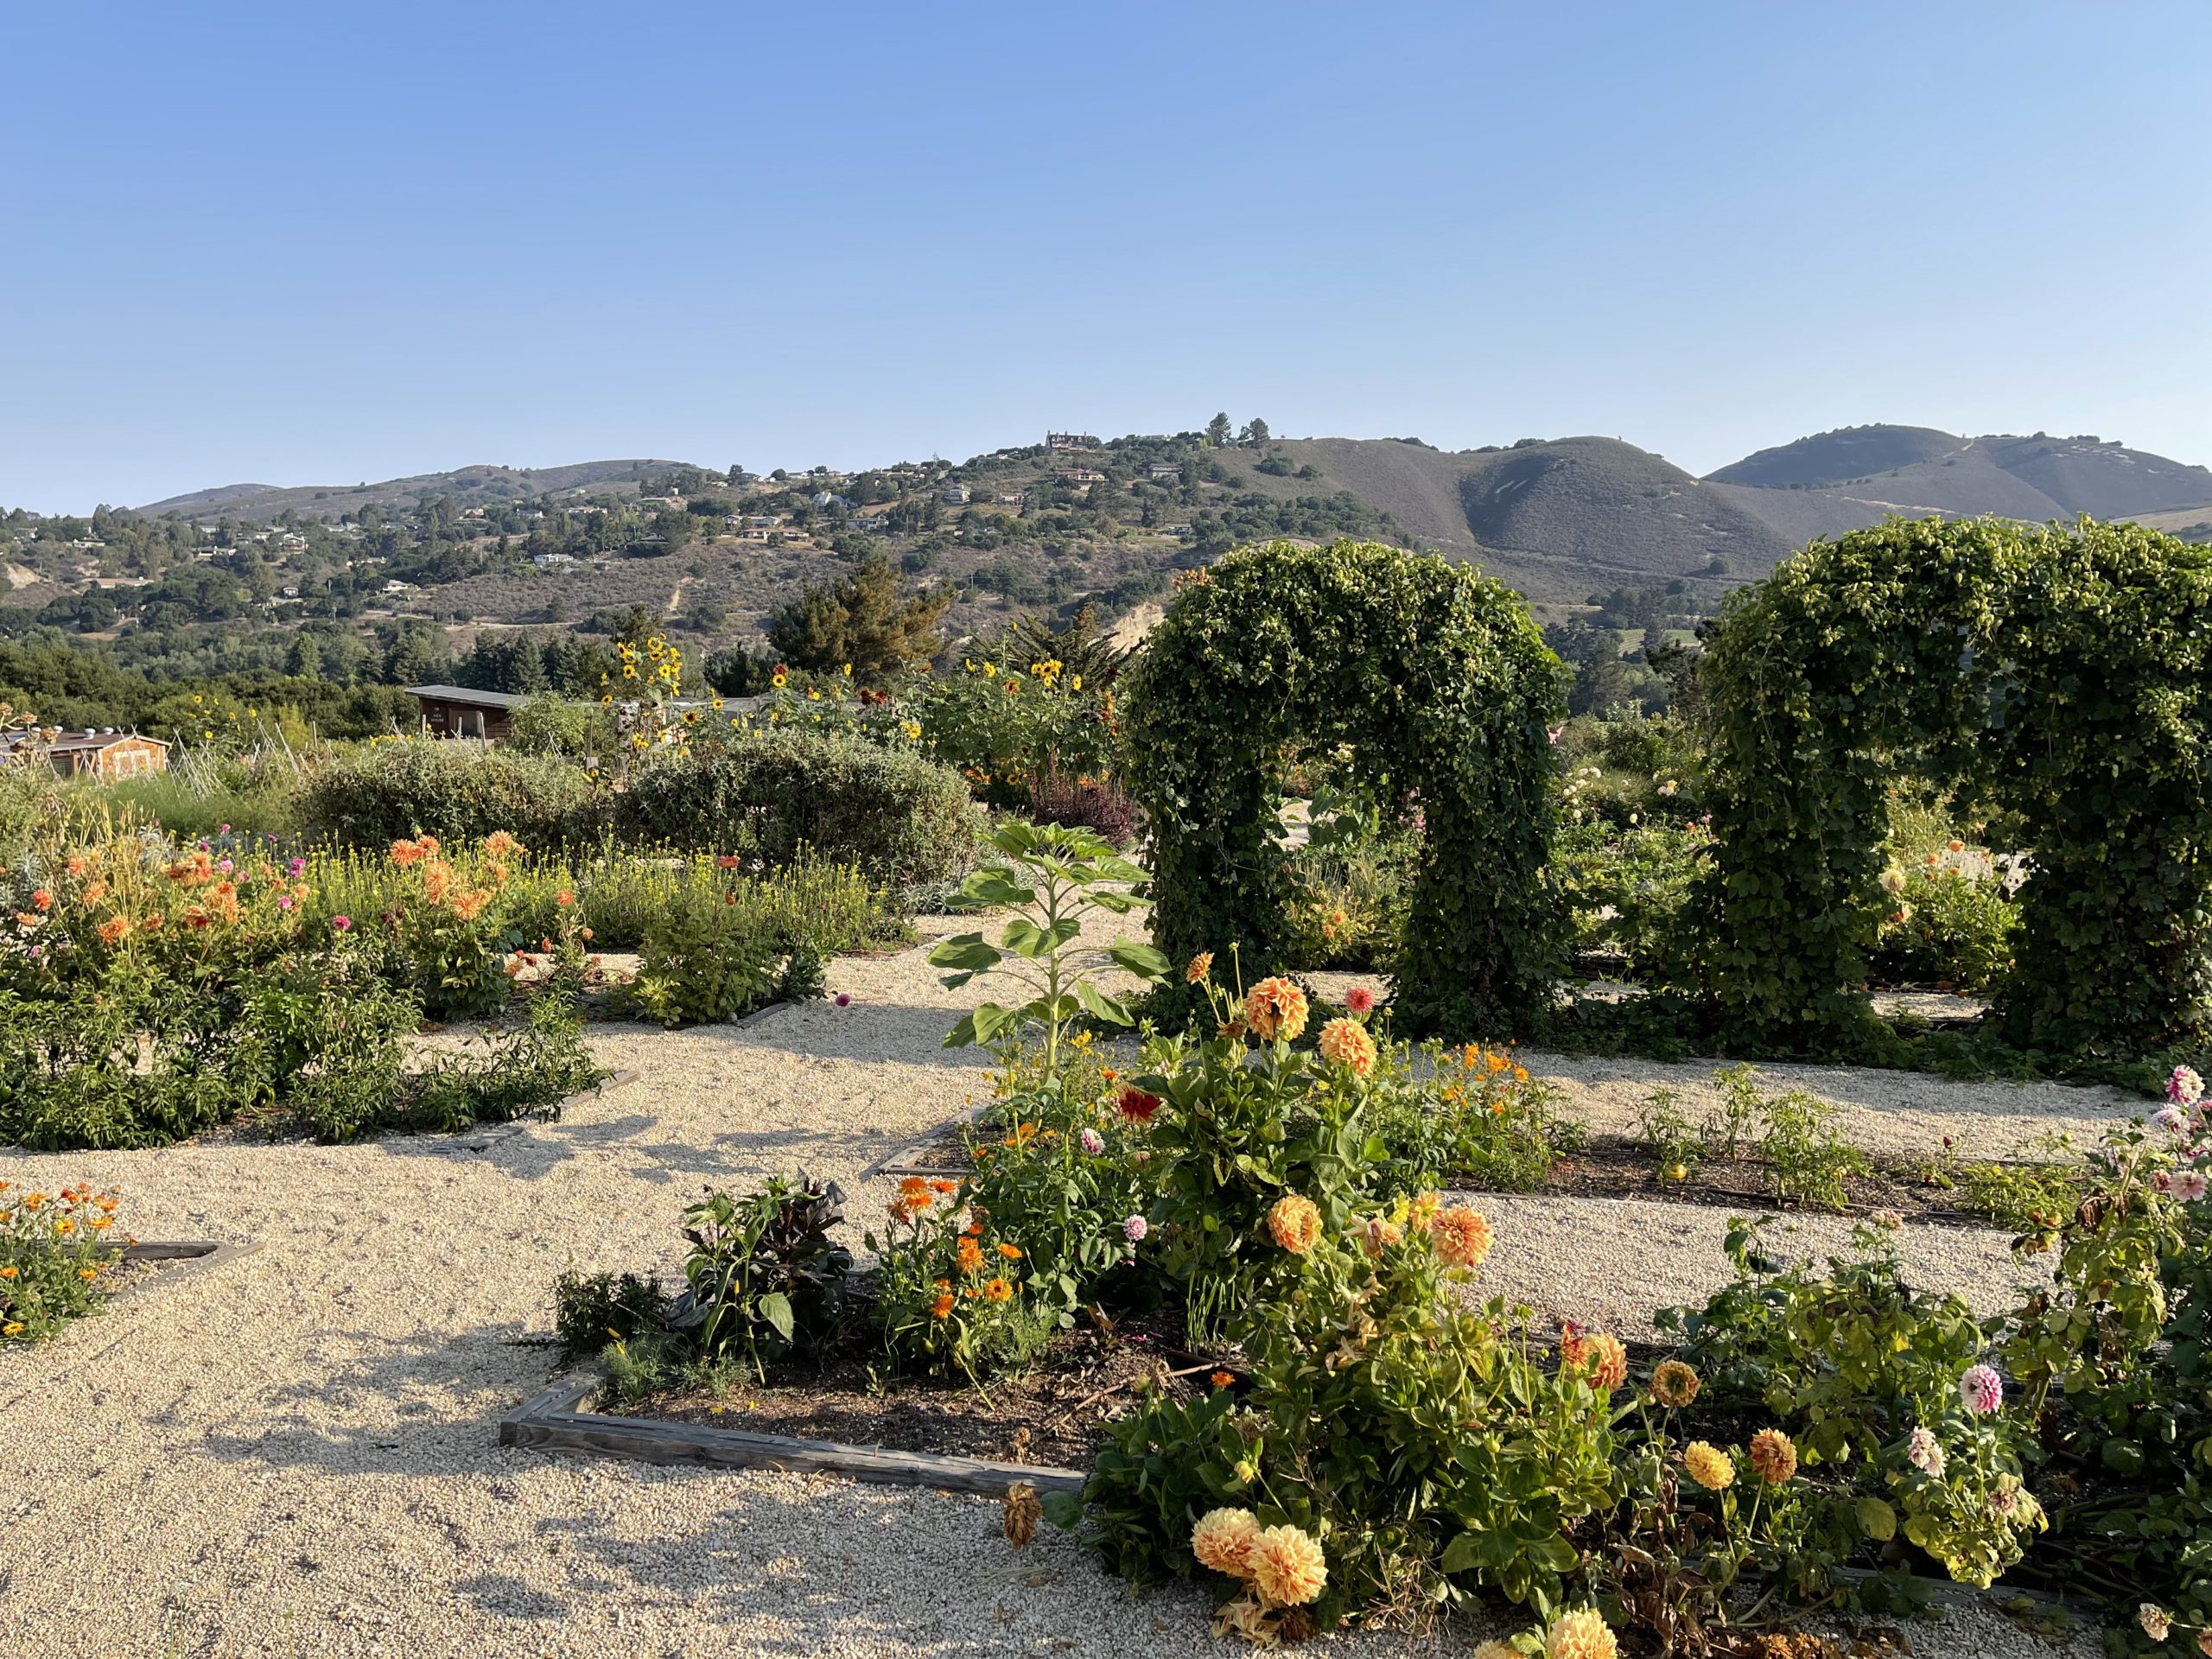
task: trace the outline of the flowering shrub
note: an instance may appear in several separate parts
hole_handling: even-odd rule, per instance
[[[1015,649],[1023,642],[1007,639],[993,651],[964,658],[960,673],[929,677],[917,686],[912,707],[922,747],[931,758],[960,770],[979,798],[1001,808],[1027,809],[1039,789],[1061,782],[1099,785],[1110,772],[1115,741],[1113,701],[1108,677],[1090,676],[1054,655],[1034,659]]]
[[[119,1261],[122,1245],[111,1234],[118,1200],[113,1193],[99,1193],[88,1185],[64,1187],[52,1195],[0,1179],[0,1341],[34,1342],[54,1334],[67,1320],[91,1312],[101,1299],[101,1282]]]
[[[1546,1611],[1557,1607],[1581,1556],[1566,1533],[1613,1503],[1611,1395],[1620,1384],[1618,1344],[1543,1365],[1523,1338],[1524,1312],[1458,1294],[1488,1249],[1489,1227],[1476,1212],[1443,1207],[1433,1194],[1325,1225],[1319,1206],[1293,1194],[1273,1209],[1265,1233],[1281,1263],[1234,1324],[1249,1362],[1236,1388],[1190,1406],[1157,1399],[1115,1427],[1081,1498],[1048,1497],[1048,1512],[1067,1525],[1090,1505],[1092,1541],[1124,1575],[1140,1582],[1205,1568],[1225,1585],[1221,1627],[1267,1641],[1389,1606],[1408,1612],[1451,1594],[1455,1580],[1480,1583]],[[1271,1537],[1287,1554],[1280,1572],[1255,1560]]]
[[[491,1014],[505,1007],[510,996],[508,963],[523,939],[505,892],[524,847],[505,830],[496,830],[474,848],[448,849],[433,836],[394,841],[388,854],[392,865],[402,875],[397,904],[381,918],[401,959],[399,965],[429,1013],[436,1017]]]
[[[1548,728],[1563,712],[1561,671],[1519,598],[1466,565],[1372,543],[1343,542],[1313,550],[1281,543],[1241,550],[1186,577],[1128,676],[1125,778],[1152,824],[1157,943],[1174,960],[1234,939],[1259,967],[1286,966],[1294,878],[1274,848],[1278,823],[1272,811],[1286,745],[1352,746],[1358,772],[1418,802],[1426,832],[1408,919],[1392,960],[1401,1020],[1410,1030],[1500,1028],[1548,1007],[1558,934],[1554,901],[1541,879],[1555,809]],[[1180,1012],[1198,1001],[1185,992],[1173,999]]]
[[[884,1236],[866,1235],[867,1248],[879,1258],[878,1309],[887,1347],[895,1357],[931,1372],[957,1372],[971,1381],[1027,1363],[1041,1349],[1051,1327],[1028,1290],[1026,1249],[996,1232],[988,1217],[976,1205],[960,1204],[956,1182],[908,1178],[889,1211]]]
[[[1994,877],[1978,879],[1955,867],[1929,865],[1911,874],[1894,866],[1884,872],[1881,887],[1892,903],[1882,912],[1868,965],[1878,982],[1891,983],[1942,983],[1978,992],[1995,988],[2012,963],[2016,944],[2019,911]]]

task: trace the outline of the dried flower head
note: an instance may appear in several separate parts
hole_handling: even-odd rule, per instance
[[[1653,1371],[1650,1386],[1653,1397],[1659,1404],[1672,1410],[1686,1408],[1694,1402],[1702,1383],[1694,1368],[1683,1361],[1671,1358],[1660,1363]]]
[[[1002,1520],[1004,1535],[1010,1544],[1017,1549],[1026,1548],[1033,1539],[1041,1514],[1041,1503],[1033,1484],[1026,1481],[1013,1483],[1005,1494]]]
[[[2165,1642],[2171,1631],[2170,1618],[2164,1610],[2155,1603],[2145,1602],[2139,1605],[2137,1621],[2145,1634],[2155,1642]]]

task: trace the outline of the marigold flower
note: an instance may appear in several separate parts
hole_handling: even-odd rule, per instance
[[[955,1304],[955,1298],[949,1291],[939,1294],[931,1304],[931,1311],[933,1318],[939,1320],[948,1319]]]
[[[1790,1437],[1777,1428],[1770,1427],[1758,1430],[1752,1437],[1748,1448],[1748,1459],[1754,1473],[1769,1484],[1779,1485],[1789,1481],[1796,1471],[1797,1457]]]
[[[1452,1205],[1437,1211],[1430,1229],[1437,1256],[1448,1266],[1464,1268],[1479,1268],[1493,1243],[1493,1231],[1485,1217],[1466,1205]]]
[[[1348,1019],[1333,1019],[1323,1026],[1317,1045],[1324,1058],[1359,1075],[1369,1075],[1376,1061],[1376,1046],[1371,1036],[1359,1025]]]
[[[1255,1516],[1246,1509],[1217,1508],[1205,1514],[1193,1527],[1192,1541],[1193,1554],[1202,1566],[1240,1580],[1252,1577],[1250,1553],[1261,1530]]]
[[[971,1274],[980,1270],[982,1264],[981,1248],[972,1237],[963,1236],[958,1243],[957,1262],[963,1272]]]
[[[1013,1296],[1013,1287],[1004,1277],[995,1276],[984,1286],[984,1293],[987,1299],[994,1303],[1003,1303]]]
[[[101,924],[96,931],[102,942],[111,946],[120,942],[130,932],[130,924],[123,917],[112,917]]]
[[[1115,1108],[1123,1119],[1134,1124],[1147,1124],[1153,1121],[1161,1104],[1160,1097],[1137,1088],[1133,1084],[1125,1084],[1117,1091]]]
[[[1682,1361],[1671,1358],[1660,1363],[1653,1371],[1650,1387],[1653,1397],[1661,1406],[1674,1409],[1684,1408],[1694,1402],[1702,1382],[1693,1367]]]
[[[918,1177],[908,1177],[901,1181],[899,1188],[901,1200],[911,1208],[918,1211],[928,1209],[935,1200],[930,1183],[926,1179]]]
[[[1597,1610],[1584,1608],[1563,1613],[1554,1625],[1547,1639],[1544,1651],[1548,1659],[1618,1659],[1618,1640]]]
[[[1319,1239],[1323,1223],[1319,1209],[1309,1198],[1293,1193],[1278,1199],[1268,1213],[1268,1224],[1271,1235],[1279,1246],[1294,1255],[1303,1255],[1310,1251]]]
[[[1017,1260],[1022,1257],[1024,1253],[1020,1247],[1009,1243],[1001,1242],[996,1247],[998,1253],[1007,1260]]]
[[[1262,1041],[1294,1040],[1305,1029],[1309,1012],[1306,996],[1293,982],[1281,976],[1268,976],[1252,988],[1244,1001],[1244,1017],[1253,1033]]]
[[[1249,1554],[1252,1580],[1262,1599],[1269,1604],[1287,1607],[1303,1605],[1316,1599],[1326,1584],[1326,1560],[1319,1543],[1296,1526],[1283,1525],[1264,1529],[1253,1539]]]
[[[1186,968],[1185,974],[1186,982],[1195,984],[1202,982],[1209,976],[1213,959],[1212,953],[1209,951],[1202,951],[1193,957]]]
[[[932,1192],[940,1195],[950,1195],[957,1190],[957,1184],[951,1180],[942,1179],[931,1179],[928,1184]]]
[[[1728,1454],[1702,1440],[1690,1442],[1683,1450],[1683,1466],[1700,1486],[1713,1492],[1724,1490],[1733,1483],[1735,1477],[1734,1465]]]
[[[1230,1388],[1235,1380],[1233,1374],[1224,1370],[1217,1370],[1210,1374],[1210,1382],[1212,1387],[1217,1389]]]
[[[11,1280],[19,1276],[19,1270],[15,1265],[9,1265],[4,1267],[0,1267],[0,1280]]]

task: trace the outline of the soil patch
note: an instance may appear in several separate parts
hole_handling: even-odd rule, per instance
[[[819,1363],[792,1362],[770,1367],[765,1384],[747,1378],[719,1396],[699,1391],[655,1395],[632,1405],[603,1400],[594,1408],[627,1415],[887,1450],[925,1452],[1057,1467],[1089,1468],[1108,1424],[1135,1408],[1147,1389],[1160,1387],[1185,1400],[1210,1389],[1215,1363],[1184,1351],[1173,1338],[1181,1335],[1179,1322],[1134,1318],[1125,1322],[1101,1319],[1057,1336],[1027,1373],[971,1384],[957,1380],[891,1374],[879,1337],[864,1321],[850,1326]]]

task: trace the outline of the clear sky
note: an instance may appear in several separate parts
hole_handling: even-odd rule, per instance
[[[1586,432],[1626,437],[1698,472],[1809,431],[1878,420],[1977,431],[2091,432],[2212,463],[2212,3],[2167,3],[1398,4],[793,5],[0,3],[0,505],[74,512],[229,482],[349,483],[481,461],[524,466],[637,455],[766,468],[971,454],[1068,427],[1106,435],[1195,428],[1218,408],[1289,435],[1416,435],[1445,448]]]

